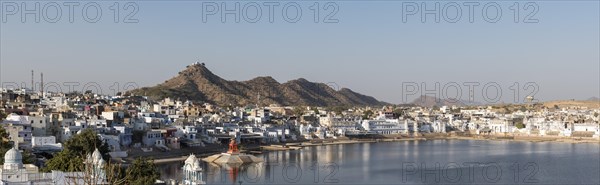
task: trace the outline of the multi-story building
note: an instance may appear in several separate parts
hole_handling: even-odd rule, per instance
[[[403,127],[404,124],[401,124],[398,119],[377,119],[375,120],[363,120],[361,126],[367,131],[372,133],[381,134],[400,134],[405,132],[406,128]]]

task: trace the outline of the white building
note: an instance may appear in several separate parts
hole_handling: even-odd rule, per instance
[[[191,126],[184,126],[182,127],[178,127],[183,133],[185,138],[190,140],[194,140],[198,139],[198,132],[196,128],[197,127]]]
[[[50,174],[42,174],[38,173],[38,167],[34,165],[30,164],[23,165],[22,160],[22,155],[15,147],[6,152],[4,156],[5,161],[4,162],[3,167],[0,171],[0,184],[4,185],[5,184],[32,184],[34,181],[39,182],[35,184],[51,184],[51,178]]]
[[[592,123],[577,123],[573,125],[573,131],[578,132],[595,132],[598,128],[599,127],[598,124]]]
[[[334,117],[327,115],[329,116],[321,117],[319,119],[319,124],[326,127],[333,127],[340,126],[344,127],[347,126],[354,126],[361,121],[360,117]]]
[[[119,140],[121,145],[124,146],[128,147],[133,141],[132,142],[133,137],[133,133],[132,130],[134,129],[124,126],[113,126],[113,127],[118,133]]]
[[[196,155],[191,154],[185,161],[184,165],[183,166],[182,184],[187,185],[192,185],[205,184],[202,177],[202,170],[199,159],[194,156]]]
[[[489,124],[489,129],[491,129],[491,133],[499,134],[506,133],[512,133],[514,129],[514,125],[513,127],[510,123],[509,125],[509,120],[503,119],[493,119],[495,120],[491,120]]]
[[[34,136],[33,138],[32,136],[32,147],[37,149],[46,150],[62,150],[62,144],[60,143],[56,143],[56,140],[55,136],[38,137]]]
[[[403,123],[401,124],[398,119],[379,119],[375,120],[363,120],[361,126],[367,131],[372,132],[370,133],[385,134],[400,134],[405,132],[406,128],[403,127]]]
[[[39,173],[38,167],[32,164],[22,164],[22,154],[15,148],[14,148],[6,152],[4,156],[5,161],[0,170],[0,185],[25,184],[48,185],[77,184],[108,184],[106,181],[104,168],[105,162],[102,158],[99,151],[96,149],[90,156],[89,154],[84,165],[86,165],[86,172],[69,172],[53,171],[50,173]]]
[[[270,110],[265,108],[255,108],[257,109],[252,109],[249,116],[247,118],[248,120],[253,122],[256,123],[264,123],[268,121],[270,121],[271,115]]]
[[[327,127],[333,132],[337,135],[345,135],[346,132],[355,132],[359,130],[357,128],[361,122],[361,118],[359,117],[332,117],[328,115],[329,116],[321,117],[319,118],[319,122],[321,126]]]
[[[164,145],[165,143],[160,130],[151,130],[146,132],[142,140],[143,144],[146,146]]]

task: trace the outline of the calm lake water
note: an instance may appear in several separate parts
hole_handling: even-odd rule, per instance
[[[485,141],[457,140],[432,140],[430,141],[414,141],[371,143],[319,146],[293,151],[270,152],[257,156],[265,158],[265,162],[236,168],[222,167],[204,163],[204,178],[207,184],[396,184],[556,184],[600,184],[600,144],[574,144],[545,142]],[[163,178],[181,179],[182,162],[159,165]]]

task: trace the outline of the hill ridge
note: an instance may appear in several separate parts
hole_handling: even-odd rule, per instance
[[[156,86],[139,88],[128,92],[133,95],[147,96],[152,99],[156,100],[168,97],[175,98],[183,98],[195,101],[199,101],[213,103],[221,105],[243,105],[254,104],[267,105],[274,104],[285,105],[328,106],[369,106],[386,105],[389,104],[378,100],[373,97],[358,93],[346,88],[338,90],[333,88],[326,84],[322,83],[311,82],[303,78],[300,78],[281,83],[270,76],[260,76],[244,81],[232,81],[226,80],[213,73],[203,64],[196,63],[187,67],[176,76]]]

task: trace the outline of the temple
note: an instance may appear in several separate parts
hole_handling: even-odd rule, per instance
[[[207,157],[203,159],[204,161],[209,162],[220,164],[237,165],[241,165],[247,163],[251,163],[262,162],[263,160],[252,155],[244,154],[239,152],[238,145],[233,137],[229,144],[229,148],[227,152],[225,153],[217,154]]]
[[[111,184],[106,181],[106,175],[104,170],[104,166],[106,163],[102,158],[100,153],[97,148],[92,154],[88,154],[86,159],[83,164],[85,167],[83,172],[64,172],[55,170],[49,173],[40,173],[38,167],[32,164],[23,164],[23,157],[17,146],[15,146],[4,154],[4,163],[0,171],[0,185],[17,184],[55,185],[58,184]]]
[[[239,153],[238,147],[237,144],[234,139],[232,139],[229,145],[229,149],[227,153],[231,154],[238,153]]]
[[[191,154],[185,161],[183,168],[182,167],[183,171],[182,181],[183,185],[192,185],[207,184],[203,181],[202,174],[203,171],[200,165],[200,161],[199,160],[195,155]]]

